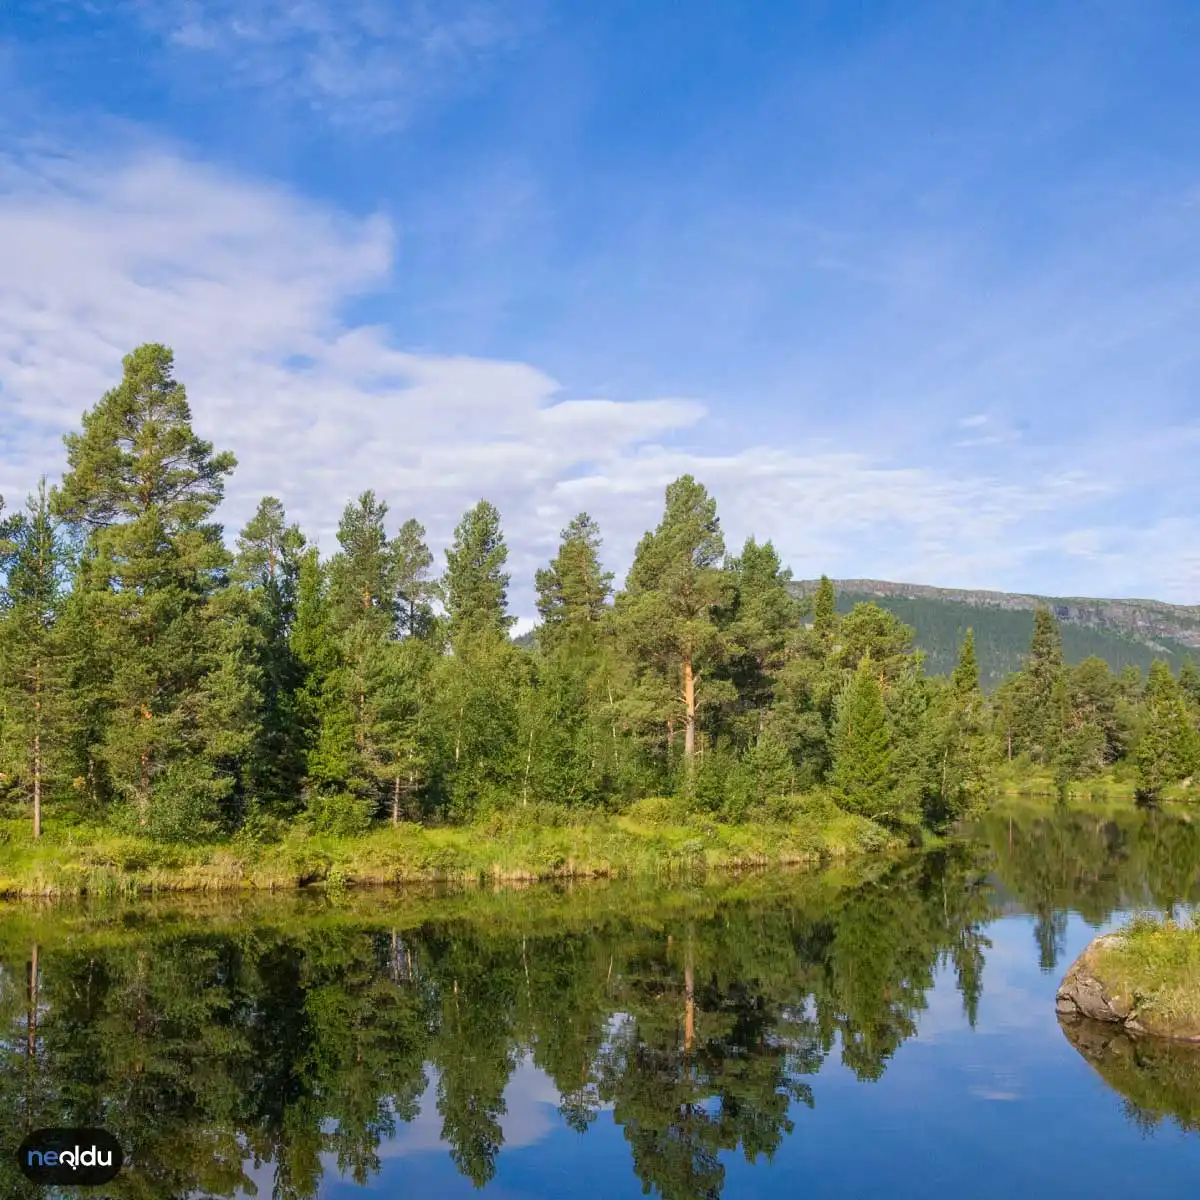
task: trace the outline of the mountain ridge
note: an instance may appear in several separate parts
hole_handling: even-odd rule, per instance
[[[967,627],[974,629],[984,685],[993,688],[1007,673],[1020,667],[1032,633],[1033,611],[1040,605],[1047,605],[1058,619],[1063,632],[1064,655],[1069,663],[1094,655],[1105,659],[1117,671],[1132,665],[1145,672],[1153,658],[1164,658],[1176,670],[1190,653],[1200,658],[1200,605],[1175,605],[1156,600],[1044,595],[976,589],[960,589],[873,579],[833,579],[839,610],[846,611],[858,602],[875,602],[914,628],[916,646],[925,653],[929,672],[943,674],[952,668]],[[790,588],[796,596],[811,596],[819,580],[794,580]]]

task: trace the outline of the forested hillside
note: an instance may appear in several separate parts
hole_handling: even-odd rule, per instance
[[[1200,657],[1200,609],[1157,602],[1054,597],[936,588],[921,585],[857,579],[836,581],[839,609],[847,612],[858,602],[873,602],[890,611],[915,630],[915,644],[926,656],[926,667],[931,674],[944,674],[952,669],[966,629],[973,628],[984,691],[992,691],[1007,674],[1019,669],[1030,644],[1035,610],[1042,605],[1049,607],[1061,624],[1064,658],[1073,665],[1093,656],[1103,659],[1116,673],[1131,665],[1145,672],[1157,657],[1178,669],[1190,653]],[[810,596],[818,584],[814,579],[793,584],[797,597]]]

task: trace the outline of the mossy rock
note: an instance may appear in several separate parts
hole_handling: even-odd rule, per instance
[[[1180,959],[1193,952],[1190,939],[1200,939],[1196,931],[1165,925],[1150,930],[1137,926],[1123,933],[1101,935],[1093,940],[1068,970],[1056,994],[1056,1008],[1063,1023],[1084,1019],[1122,1028],[1129,1035],[1200,1044],[1200,979],[1194,978]],[[1147,953],[1147,939],[1159,939],[1154,953]]]

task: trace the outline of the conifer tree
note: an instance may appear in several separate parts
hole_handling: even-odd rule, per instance
[[[1021,749],[1028,751],[1035,761],[1045,763],[1053,761],[1063,733],[1064,709],[1064,667],[1060,627],[1048,607],[1041,606],[1036,609],[1030,650],[1021,677],[1019,704],[1016,715]]]
[[[539,569],[534,577],[541,623],[537,635],[538,655],[535,674],[521,690],[519,709],[520,747],[524,757],[521,791],[523,801],[533,797],[578,804],[595,800],[606,775],[615,772],[618,755],[610,737],[612,698],[612,653],[609,599],[612,591],[612,573],[604,570],[600,561],[601,536],[598,526],[587,513],[581,513],[562,531],[559,549],[547,568]]]
[[[449,621],[452,645],[462,636],[484,632],[507,633],[515,619],[507,612],[507,592],[510,576],[504,569],[508,553],[501,528],[499,511],[489,501],[481,500],[465,514],[456,529],[453,545],[445,551],[446,566],[441,587]]]
[[[1148,798],[1157,797],[1165,786],[1188,777],[1200,768],[1200,737],[1190,715],[1181,689],[1165,662],[1156,659],[1150,669],[1145,698],[1145,726],[1134,753],[1138,776],[1139,791]]]
[[[1189,655],[1185,659],[1180,669],[1179,678],[1179,684],[1190,704],[1200,709],[1200,669],[1193,658]]]
[[[973,631],[968,629],[954,670],[931,714],[935,751],[935,790],[926,807],[926,820],[936,829],[983,807],[995,789],[994,756],[989,743],[984,698],[981,688]]]
[[[67,435],[68,469],[54,498],[55,512],[86,534],[88,567],[75,584],[84,586],[100,669],[105,716],[102,740],[96,751],[118,796],[126,802],[138,827],[159,836],[201,836],[222,817],[221,806],[238,782],[231,768],[250,732],[227,722],[241,719],[252,680],[239,664],[236,646],[238,617],[231,607],[211,603],[226,583],[230,557],[212,518],[235,460],[195,434],[184,387],[173,376],[173,357],[166,347],[150,344],[125,357],[123,379],[83,419],[83,431]]]
[[[431,633],[434,620],[431,602],[436,593],[436,585],[431,581],[429,573],[433,563],[433,556],[425,540],[426,529],[413,517],[404,522],[392,543],[396,593],[399,601],[398,622],[402,636],[428,637]]]
[[[260,692],[254,739],[247,766],[248,785],[256,801],[287,811],[299,802],[304,776],[305,737],[296,697],[303,683],[303,666],[290,641],[297,610],[300,567],[307,546],[297,525],[288,523],[282,503],[276,497],[265,497],[239,536],[233,570],[233,579],[250,594],[250,622],[253,633],[252,651],[259,670]]]
[[[891,739],[876,665],[866,655],[846,684],[838,704],[833,750],[834,756],[831,784],[838,801],[850,811],[875,819],[892,819],[895,815],[893,811],[891,764]]]
[[[363,620],[380,637],[391,636],[395,630],[398,607],[396,556],[386,532],[385,524],[388,508],[370,489],[344,508],[337,533],[340,549],[328,565],[330,616],[333,629],[341,633]]]
[[[309,765],[318,790],[309,804],[320,825],[346,833],[363,826],[381,807],[390,807],[393,821],[398,820],[402,790],[416,778],[416,748],[409,725],[416,697],[407,694],[403,660],[395,648],[402,612],[411,617],[414,609],[400,602],[397,552],[386,532],[387,505],[368,490],[344,509],[338,531],[339,551],[328,565],[328,590],[324,605],[324,637],[333,640],[333,652],[324,668],[317,705],[318,727]]]
[[[441,758],[455,813],[462,815],[512,799],[519,755],[518,698],[524,665],[520,662],[507,635],[514,619],[507,612],[507,551],[496,507],[481,500],[459,521],[452,546],[445,551],[446,566],[440,589],[447,613],[447,630],[452,653],[439,663],[437,672],[442,736]]]
[[[924,814],[934,823],[940,823],[938,813],[945,782],[945,759],[943,742],[949,718],[941,713],[947,702],[943,692],[923,676],[918,662],[912,660],[887,688],[884,699],[890,738],[891,804],[896,815],[895,824],[912,826],[918,824]]]
[[[980,692],[980,674],[975,649],[975,640],[972,628],[967,628],[957,662],[951,677],[952,684],[957,697],[965,701],[973,699]]]
[[[829,644],[835,631],[838,619],[835,590],[832,581],[826,576],[822,574],[812,601],[813,620],[812,625],[813,632],[823,644]]]
[[[775,682],[786,661],[799,624],[801,606],[788,591],[792,571],[784,568],[771,541],[760,544],[752,537],[745,542],[741,554],[726,563],[733,599],[727,619],[729,678],[737,693],[742,745],[757,741],[765,731],[774,697]]]
[[[725,646],[716,616],[729,595],[728,579],[721,568],[725,548],[714,499],[688,474],[667,486],[665,512],[656,530],[642,537],[617,608],[620,627],[629,652],[656,666],[672,705],[662,714],[669,728],[678,714],[684,729],[684,761],[690,771],[695,753],[697,713],[705,690],[710,703],[727,696],[732,689],[711,678],[712,667],[720,660]]]
[[[535,578],[538,610],[542,620],[539,639],[546,648],[565,642],[578,644],[583,638],[598,636],[612,591],[612,573],[603,570],[598,556],[601,542],[599,527],[587,513],[577,515],[562,532],[559,550],[549,567],[537,570]]]
[[[69,569],[69,556],[61,528],[51,512],[44,478],[35,496],[29,499],[25,513],[5,522],[0,552],[3,585],[0,589],[0,698],[5,716],[3,735],[5,777],[16,782],[30,803],[33,838],[41,836],[44,802],[50,785],[61,782],[67,772],[67,741],[71,718],[67,648],[60,619]]]

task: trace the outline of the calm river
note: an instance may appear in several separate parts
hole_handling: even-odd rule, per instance
[[[620,884],[437,895],[419,892],[259,898],[241,902],[0,908],[0,1197],[48,1196],[16,1173],[14,1149],[31,1128],[74,1125],[107,1128],[126,1149],[126,1170],[94,1196],[165,1200],[176,1197],[348,1198],[559,1197],[944,1197],[1194,1197],[1200,1187],[1200,1053],[1130,1045],[1093,1029],[1065,1037],[1053,1012],[1056,982],[1087,940],[1134,910],[1200,902],[1200,827],[1163,814],[1029,811],[994,813],[960,844],[935,852],[820,872],[776,874],[661,888]]]

